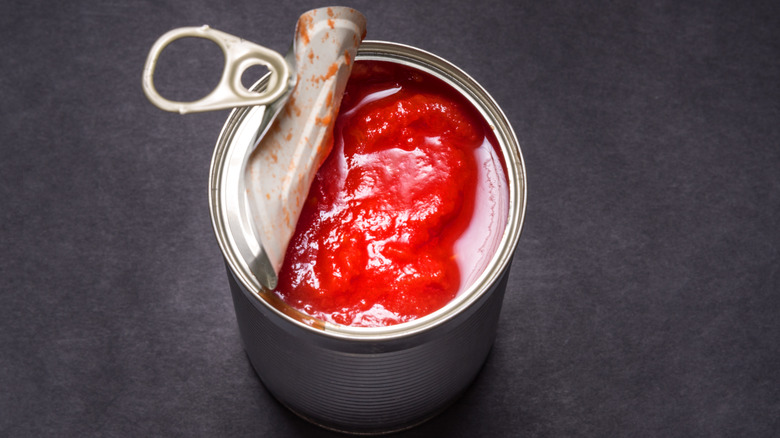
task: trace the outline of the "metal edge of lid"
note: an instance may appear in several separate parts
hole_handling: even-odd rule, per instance
[[[356,60],[377,60],[395,62],[426,72],[445,82],[465,96],[483,116],[492,128],[500,146],[506,168],[509,187],[509,215],[503,235],[497,249],[486,268],[467,289],[442,308],[416,320],[385,327],[360,327],[342,326],[319,320],[282,303],[271,291],[265,290],[247,268],[246,264],[236,252],[235,243],[226,228],[226,220],[221,189],[226,156],[236,133],[254,107],[236,108],[231,112],[220,133],[212,159],[209,177],[209,205],[213,228],[220,248],[230,269],[244,288],[249,291],[265,306],[280,317],[303,329],[323,336],[358,341],[380,341],[408,337],[441,325],[463,312],[489,290],[510,264],[522,231],[526,210],[527,189],[525,164],[517,138],[506,116],[488,92],[465,72],[447,61],[431,53],[411,46],[390,42],[366,40],[359,48]],[[256,83],[255,88],[263,87],[266,77]]]

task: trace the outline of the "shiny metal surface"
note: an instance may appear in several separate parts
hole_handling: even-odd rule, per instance
[[[421,50],[393,43],[369,41],[362,44],[356,58],[398,62],[427,72],[447,82],[469,99],[491,125],[500,144],[509,184],[509,216],[503,238],[489,265],[470,287],[442,309],[412,322],[381,328],[361,328],[340,326],[324,322],[300,313],[279,300],[253,277],[242,252],[243,239],[240,226],[247,216],[242,211],[245,200],[238,190],[231,148],[240,150],[257,130],[252,124],[263,118],[256,108],[234,109],[222,130],[213,158],[210,179],[210,206],[214,228],[225,259],[240,331],[249,358],[265,386],[279,401],[304,418],[328,428],[354,433],[383,433],[410,427],[438,413],[456,398],[475,377],[492,345],[512,257],[521,232],[526,202],[525,168],[520,150],[508,121],[490,96],[470,77],[446,61]]]

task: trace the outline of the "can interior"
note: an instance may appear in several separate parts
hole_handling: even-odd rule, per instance
[[[509,186],[509,205],[507,223],[500,242],[488,265],[476,279],[445,306],[430,314],[412,321],[384,327],[356,327],[337,325],[310,316],[297,310],[260,285],[250,270],[250,263],[258,263],[253,255],[258,253],[257,248],[251,248],[255,239],[244,238],[252,229],[243,175],[249,153],[257,142],[259,134],[264,131],[262,124],[265,107],[238,108],[232,111],[220,135],[212,162],[210,178],[210,205],[212,220],[216,235],[227,264],[238,282],[257,299],[256,305],[265,306],[293,324],[333,336],[367,340],[410,335],[442,323],[467,308],[495,283],[509,265],[522,228],[526,203],[526,181],[524,164],[518,143],[510,125],[503,113],[487,92],[465,73],[443,59],[422,50],[394,43],[374,41],[366,41],[360,46],[356,59],[395,62],[430,74],[444,81],[469,100],[493,130],[498,143]],[[268,81],[268,75],[255,84],[255,89],[262,89]]]

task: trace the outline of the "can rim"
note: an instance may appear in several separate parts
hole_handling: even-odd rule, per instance
[[[510,264],[522,231],[526,210],[527,187],[525,166],[521,150],[515,134],[506,116],[486,90],[461,69],[432,53],[407,45],[392,42],[367,40],[361,43],[355,60],[379,60],[399,63],[428,73],[446,82],[471,102],[475,109],[479,111],[493,130],[498,141],[506,168],[509,191],[508,217],[504,232],[496,250],[483,272],[462,292],[442,308],[415,320],[384,327],[357,327],[338,325],[318,319],[292,308],[270,291],[264,289],[242,261],[225,226],[225,214],[221,189],[226,155],[236,131],[255,107],[245,107],[232,110],[220,133],[211,163],[209,178],[209,206],[213,229],[222,253],[231,272],[244,289],[252,294],[253,298],[281,318],[302,329],[328,337],[360,341],[387,340],[410,336],[439,326],[467,310],[497,282]],[[266,77],[255,86],[261,86]]]

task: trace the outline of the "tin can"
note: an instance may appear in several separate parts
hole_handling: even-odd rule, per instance
[[[345,327],[318,320],[291,308],[262,286],[252,274],[244,254],[248,244],[242,229],[248,219],[241,183],[246,148],[254,145],[263,119],[261,107],[238,108],[232,111],[219,137],[211,164],[209,204],[213,226],[225,260],[240,333],[249,359],[266,388],[283,404],[301,417],[328,429],[357,434],[380,434],[409,428],[436,415],[457,398],[477,375],[493,343],[512,258],[522,229],[526,204],[526,174],[521,151],[514,133],[503,112],[485,90],[467,74],[445,60],[419,49],[391,42],[365,41],[360,47],[356,60],[377,60],[398,63],[430,74],[446,82],[470,101],[492,128],[499,144],[509,188],[509,213],[500,243],[484,271],[468,288],[442,309],[411,322],[380,328]],[[261,80],[255,88],[265,86]]]

